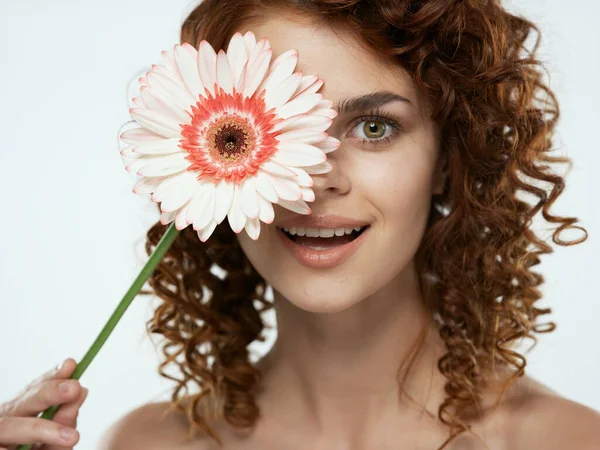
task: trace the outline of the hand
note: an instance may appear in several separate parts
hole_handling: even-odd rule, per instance
[[[77,365],[74,359],[68,358],[61,366],[46,373],[31,383],[15,398],[5,403],[0,403],[0,450],[14,450],[21,444],[34,444],[31,450],[59,450],[72,449],[79,440],[79,434],[76,430],[78,413],[80,408],[87,397],[88,389],[82,387],[78,380],[69,380]],[[36,417],[48,408],[56,405],[61,405],[51,420]],[[61,431],[68,431],[70,435],[61,435]],[[64,385],[67,389],[63,390]]]

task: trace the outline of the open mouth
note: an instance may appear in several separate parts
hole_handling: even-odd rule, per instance
[[[285,229],[279,228],[286,238],[298,245],[309,247],[318,250],[323,250],[343,245],[353,241],[359,237],[370,225],[354,228],[318,229],[309,229],[295,228]]]

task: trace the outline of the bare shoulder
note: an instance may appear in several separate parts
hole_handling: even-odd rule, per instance
[[[214,441],[207,437],[197,437],[193,439],[188,439],[188,429],[187,421],[181,411],[171,408],[169,402],[157,402],[143,405],[129,412],[117,420],[106,430],[101,439],[99,450],[116,450],[136,448],[142,448],[146,450],[163,449],[167,448],[181,450],[192,448],[199,450],[214,450]]]
[[[508,403],[509,418],[506,422],[506,432],[508,448],[516,450],[538,448],[543,448],[547,450],[600,450],[600,413],[588,407],[560,396],[541,383],[529,377],[524,377],[516,383]]]

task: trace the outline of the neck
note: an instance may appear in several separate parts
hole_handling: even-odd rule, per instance
[[[398,419],[419,416],[424,408],[434,416],[443,397],[443,382],[436,366],[443,347],[421,296],[414,270],[403,274],[379,291],[342,312],[326,314],[315,314],[300,309],[275,291],[275,309],[277,320],[278,338],[271,351],[257,364],[263,374],[263,392],[259,400],[267,410],[277,410],[280,418],[286,417],[294,424],[304,423],[312,432],[330,436],[341,433],[355,432],[390,418],[398,428]],[[403,362],[405,370],[409,365],[411,354],[416,357],[409,372],[399,371]],[[406,375],[403,391],[409,396],[400,396],[402,375]],[[417,355],[414,351],[421,336],[423,345]]]

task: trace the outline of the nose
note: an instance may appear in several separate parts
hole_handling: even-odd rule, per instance
[[[312,189],[315,195],[315,200],[329,196],[343,195],[349,192],[351,188],[351,181],[344,167],[343,146],[336,150],[327,154],[327,161],[331,164],[332,168],[328,173],[322,174],[315,174],[311,175],[314,182]]]

